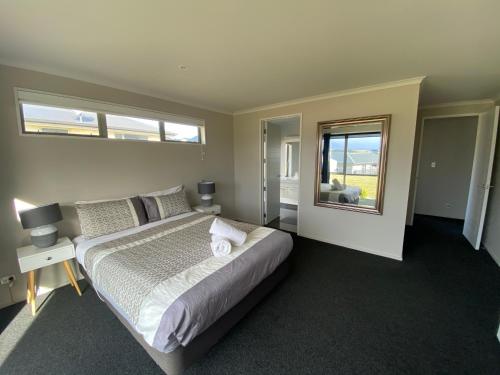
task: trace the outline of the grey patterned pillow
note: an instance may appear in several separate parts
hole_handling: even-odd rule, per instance
[[[142,196],[141,199],[144,204],[147,214],[149,222],[153,222],[173,216],[192,211],[190,206],[186,198],[184,189],[178,192],[159,196]]]
[[[78,202],[75,204],[83,236],[88,239],[138,226],[147,222],[146,217],[142,203],[139,197],[134,197],[122,199],[105,201],[89,202]]]

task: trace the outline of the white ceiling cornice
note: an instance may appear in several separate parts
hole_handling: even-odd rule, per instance
[[[186,105],[200,109],[230,115],[237,115],[255,112],[315,101],[367,92],[396,87],[414,84],[421,84],[425,76],[416,77],[355,88],[337,91],[285,101],[258,107],[231,112],[217,108],[204,106],[193,102],[183,101],[170,97],[156,94],[150,91],[127,85],[119,84],[113,81],[90,78],[81,74],[68,74],[64,72],[39,67],[33,65],[13,62],[0,57],[0,65],[4,65],[22,69],[30,70],[42,73],[54,75],[60,77],[78,80],[84,82],[108,87],[148,96],[178,104]]]
[[[232,115],[234,113],[217,108],[202,105],[192,102],[179,100],[174,98],[152,92],[129,85],[120,84],[110,80],[91,78],[82,74],[67,73],[52,69],[48,69],[28,64],[14,62],[0,57],[0,65],[3,65],[21,69],[29,70],[65,78],[73,79],[89,83],[116,89],[130,92],[132,93],[144,95],[168,101],[177,104],[185,105],[199,109],[220,113],[228,115]]]
[[[439,108],[454,107],[461,106],[482,105],[492,105],[496,102],[494,101],[496,100],[487,98],[487,99],[476,100],[466,101],[460,101],[444,103],[429,105],[419,106],[419,110],[434,109]]]
[[[233,112],[233,115],[238,115],[273,109],[288,106],[327,99],[344,96],[363,93],[385,89],[415,84],[421,84],[425,77],[426,76],[420,76],[406,79],[377,84],[356,88],[337,91],[323,94],[285,101],[263,106],[241,110]]]

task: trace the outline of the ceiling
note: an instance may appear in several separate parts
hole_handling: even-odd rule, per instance
[[[426,105],[457,101],[497,98],[500,93],[500,0],[399,0],[369,1],[239,0],[183,1],[151,0],[146,2],[122,0],[71,2],[64,0],[0,0],[0,63],[8,64],[99,83],[209,108],[231,112],[293,99],[425,75],[421,104]],[[179,65],[185,65],[187,69],[179,69]]]

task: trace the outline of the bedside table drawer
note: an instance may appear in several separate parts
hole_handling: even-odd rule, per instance
[[[54,249],[44,251],[42,248],[39,253],[32,254],[32,255],[19,258],[19,263],[21,272],[26,272],[32,270],[41,268],[50,265],[64,261],[75,257],[74,248],[71,244],[70,246],[61,247]]]

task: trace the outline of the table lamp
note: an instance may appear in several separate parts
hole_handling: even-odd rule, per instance
[[[33,245],[40,248],[50,247],[57,243],[58,235],[58,229],[52,224],[61,220],[62,220],[62,214],[58,203],[54,203],[19,212],[20,219],[23,229],[32,229],[31,234],[31,240]]]
[[[202,181],[198,183],[198,192],[201,196],[201,200],[202,206],[208,207],[212,205],[213,203],[213,199],[212,194],[216,193],[215,192],[215,183],[211,181]]]

